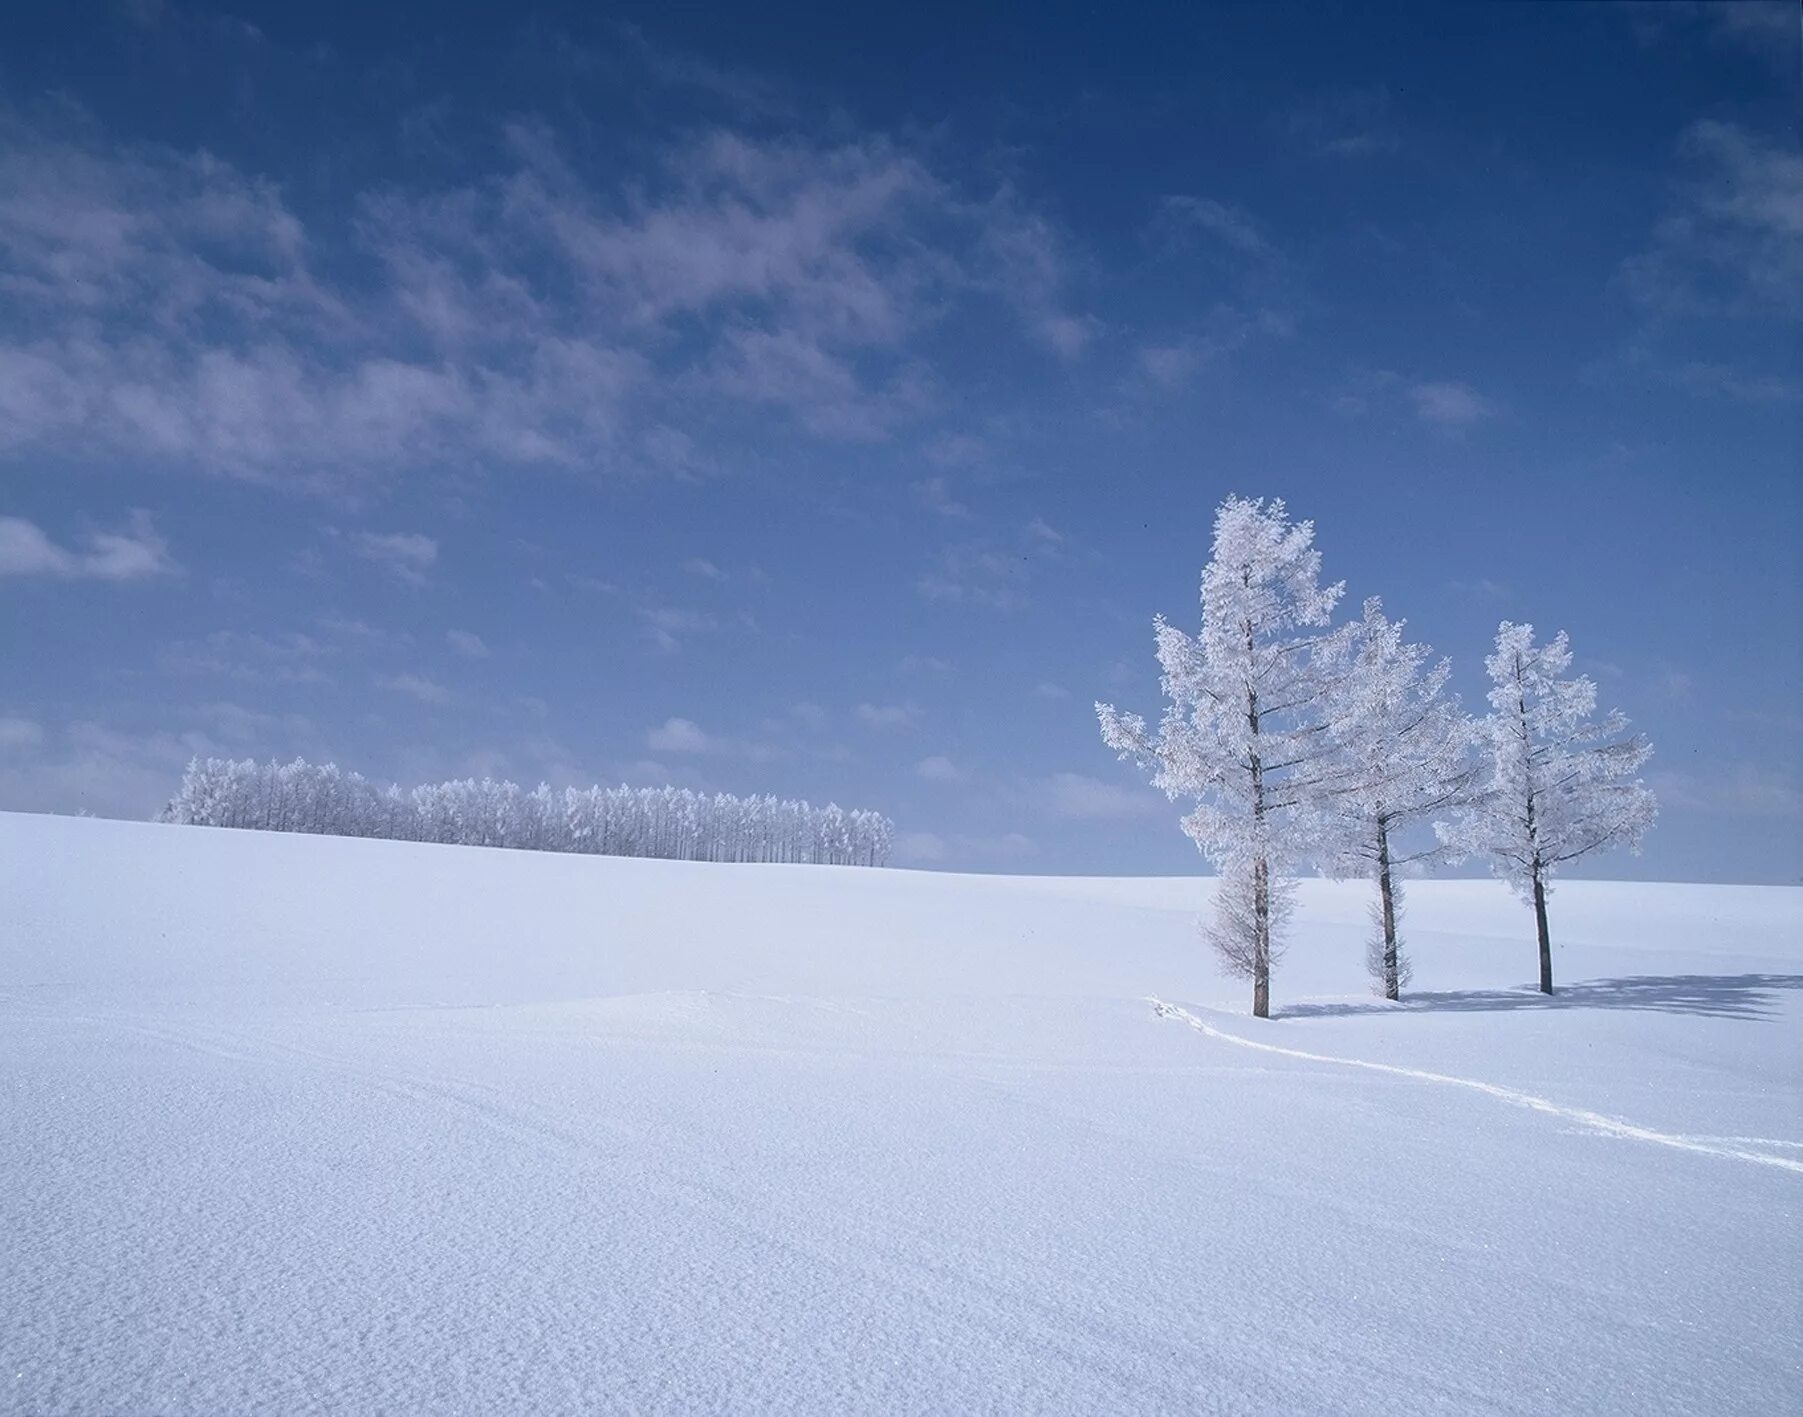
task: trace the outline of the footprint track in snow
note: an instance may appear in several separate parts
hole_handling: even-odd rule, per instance
[[[1595,1133],[1651,1143],[1685,1151],[1734,1159],[1803,1174],[1803,1160],[1748,1149],[1745,1145],[1725,1144],[1759,1140],[1761,1144],[1788,1147],[1797,1144],[1770,1139],[1710,1138],[1663,1132],[1586,1109],[1569,1107],[1530,1093],[1474,1079],[1367,1060],[1315,1053],[1248,1038],[1221,1030],[1188,1010],[1151,995],[1147,1000],[1158,1017],[1176,1020],[1212,1038],[1246,1048],[1308,1061],[1356,1068],[1477,1091],[1516,1106],[1569,1120]]]

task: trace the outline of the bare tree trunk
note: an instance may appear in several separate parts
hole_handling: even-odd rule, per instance
[[[1255,829],[1258,835],[1258,856],[1255,863],[1255,926],[1253,972],[1254,991],[1253,1017],[1269,1018],[1269,990],[1271,951],[1269,863],[1264,836],[1266,809],[1263,785],[1263,767],[1261,754],[1255,749],[1249,754]],[[1247,681],[1247,720],[1250,733],[1255,741],[1260,733],[1260,712],[1257,689]],[[1248,662],[1252,661],[1254,648],[1253,628],[1249,620],[1243,627]]]
[[[1380,817],[1377,828],[1379,885],[1381,904],[1383,939],[1383,971],[1384,997],[1392,1002],[1399,999],[1399,973],[1394,904],[1386,823]]]
[[[1552,966],[1541,859],[1539,853],[1536,803],[1529,752],[1530,773],[1525,806],[1527,835],[1534,848],[1531,863],[1532,889],[1537,928],[1540,972],[1540,991],[1549,995],[1553,993]],[[1519,653],[1515,660],[1515,676],[1518,689],[1517,712],[1523,744],[1528,745],[1529,738],[1524,693],[1521,687],[1523,671]]]
[[[1255,865],[1255,920],[1253,1017],[1269,1018],[1270,942],[1270,887],[1267,858],[1260,856]]]
[[[1549,995],[1553,993],[1552,962],[1544,885],[1538,866],[1533,873],[1533,896],[1536,918],[1538,938],[1540,974],[1539,991]]]

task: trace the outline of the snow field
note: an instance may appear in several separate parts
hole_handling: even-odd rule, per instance
[[[1217,977],[1197,938],[1205,881],[1017,878],[610,859],[0,815],[0,1411],[26,1412],[1788,1412],[1803,1392],[1803,892],[1777,888],[1561,883],[1551,905],[1561,994],[1534,995],[1532,917],[1497,883],[1442,880],[1410,887],[1414,997],[1391,1007],[1364,992],[1365,887],[1305,881],[1269,1023],[1247,1017],[1244,984]]]

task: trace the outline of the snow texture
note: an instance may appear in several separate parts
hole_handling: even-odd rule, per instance
[[[0,1411],[26,1413],[1770,1413],[1798,1411],[1803,1390],[1803,890],[1565,881],[1559,894],[1559,993],[1536,993],[1533,917],[1500,881],[1425,881],[1410,892],[1418,991],[1394,1005],[1363,994],[1368,882],[1301,882],[1277,1017],[1254,1021],[1197,941],[1208,881],[1023,878],[621,859],[0,814]]]

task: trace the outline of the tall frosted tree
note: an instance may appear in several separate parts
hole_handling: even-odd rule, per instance
[[[1469,727],[1456,699],[1444,692],[1451,668],[1448,659],[1429,665],[1431,647],[1404,640],[1405,621],[1389,621],[1376,598],[1366,600],[1348,667],[1333,709],[1331,731],[1340,748],[1338,810],[1345,832],[1337,863],[1339,870],[1374,880],[1377,890],[1368,963],[1374,982],[1386,999],[1397,1000],[1412,971],[1397,934],[1403,898],[1397,871],[1446,853],[1444,845],[1405,844],[1407,832],[1462,802],[1473,775],[1469,762]]]
[[[1153,624],[1167,707],[1155,733],[1140,716],[1096,704],[1103,740],[1122,757],[1139,763],[1168,797],[1195,802],[1180,824],[1220,875],[1209,939],[1228,971],[1252,980],[1254,1016],[1269,1017],[1270,975],[1279,955],[1291,889],[1286,875],[1327,853],[1334,838],[1332,792],[1337,748],[1327,727],[1331,705],[1355,627],[1329,628],[1344,585],[1319,585],[1321,554],[1314,549],[1312,522],[1290,522],[1284,502],[1231,497],[1216,510],[1212,557],[1201,574],[1201,628],[1194,638],[1158,617]]]
[[[1551,946],[1546,903],[1550,877],[1562,867],[1597,852],[1624,845],[1636,851],[1656,816],[1655,795],[1635,776],[1652,753],[1645,737],[1627,732],[1628,720],[1618,710],[1595,718],[1597,689],[1589,677],[1563,678],[1573,658],[1565,632],[1536,647],[1532,625],[1504,622],[1500,625],[1493,654],[1484,661],[1493,685],[1488,696],[1492,712],[1475,726],[1484,776],[1474,801],[1436,829],[1457,855],[1485,855],[1493,870],[1534,906],[1542,992],[1553,993]]]

